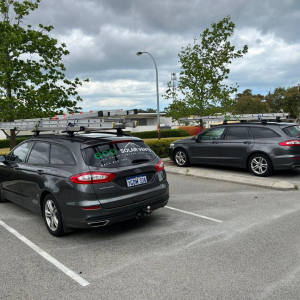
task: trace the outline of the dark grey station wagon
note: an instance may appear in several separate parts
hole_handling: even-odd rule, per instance
[[[104,226],[135,217],[143,217],[155,210],[166,205],[169,198],[169,187],[163,162],[141,139],[130,136],[119,136],[111,134],[98,137],[85,135],[72,137],[51,135],[30,138],[13,149],[7,156],[0,156],[0,202],[12,201],[43,216],[48,230],[53,236],[60,236],[74,228],[87,228]]]
[[[170,157],[179,167],[184,167],[190,164],[199,164],[220,165],[247,168],[256,176],[268,176],[274,170],[279,170],[290,169],[300,167],[300,126],[292,123],[274,123],[265,121],[262,123],[246,123],[228,124],[220,125],[205,131],[194,137],[176,141],[170,145]]]

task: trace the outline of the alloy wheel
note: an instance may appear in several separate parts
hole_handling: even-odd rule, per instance
[[[182,151],[178,151],[175,156],[176,163],[181,166],[184,166],[187,160],[186,154]]]
[[[56,231],[59,225],[58,214],[57,208],[54,202],[50,199],[48,199],[45,205],[45,219],[47,223],[49,229],[54,232],[55,231]]]
[[[268,163],[266,159],[260,156],[256,157],[254,157],[251,161],[251,168],[254,173],[261,175],[265,173],[268,169]]]

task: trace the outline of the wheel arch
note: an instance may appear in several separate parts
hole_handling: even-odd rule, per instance
[[[174,162],[175,160],[175,153],[179,150],[184,150],[189,156],[189,154],[188,150],[181,145],[177,147],[173,150],[173,158],[172,156],[173,160]]]
[[[53,196],[56,201],[56,197],[50,192],[51,191],[45,190],[41,193],[40,200],[40,210],[43,216],[44,213],[43,208],[43,204],[45,199],[47,195],[49,195]]]
[[[271,163],[272,170],[273,168],[274,170],[272,158],[271,159],[270,155],[263,151],[253,151],[253,152],[249,154],[246,160],[246,167],[249,171],[249,161],[252,156],[258,154],[262,154],[268,157]]]

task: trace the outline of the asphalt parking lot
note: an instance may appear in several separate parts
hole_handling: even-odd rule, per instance
[[[132,220],[93,230],[80,230],[62,238],[55,238],[47,232],[42,218],[12,203],[1,204],[0,217],[2,224],[0,228],[1,282],[0,289],[1,299],[47,299],[52,298],[77,299],[300,299],[299,259],[300,243],[299,229],[300,225],[300,210],[299,191],[278,191],[186,176],[168,174],[171,195],[168,206],[155,212],[151,216],[141,220]],[[19,238],[2,225],[4,224],[15,230],[19,234]],[[35,251],[25,241],[29,241],[36,247]],[[78,282],[74,274],[83,280]]]

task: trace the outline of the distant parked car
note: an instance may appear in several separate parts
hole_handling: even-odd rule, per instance
[[[212,129],[207,130],[194,137],[183,139],[173,142],[170,146],[170,157],[179,167],[184,167],[190,164],[199,164],[220,165],[247,168],[256,176],[267,176],[271,174],[273,170],[278,170],[291,169],[300,167],[300,126],[292,123],[277,123],[273,122],[253,123],[248,123],[226,124],[217,126]]]

